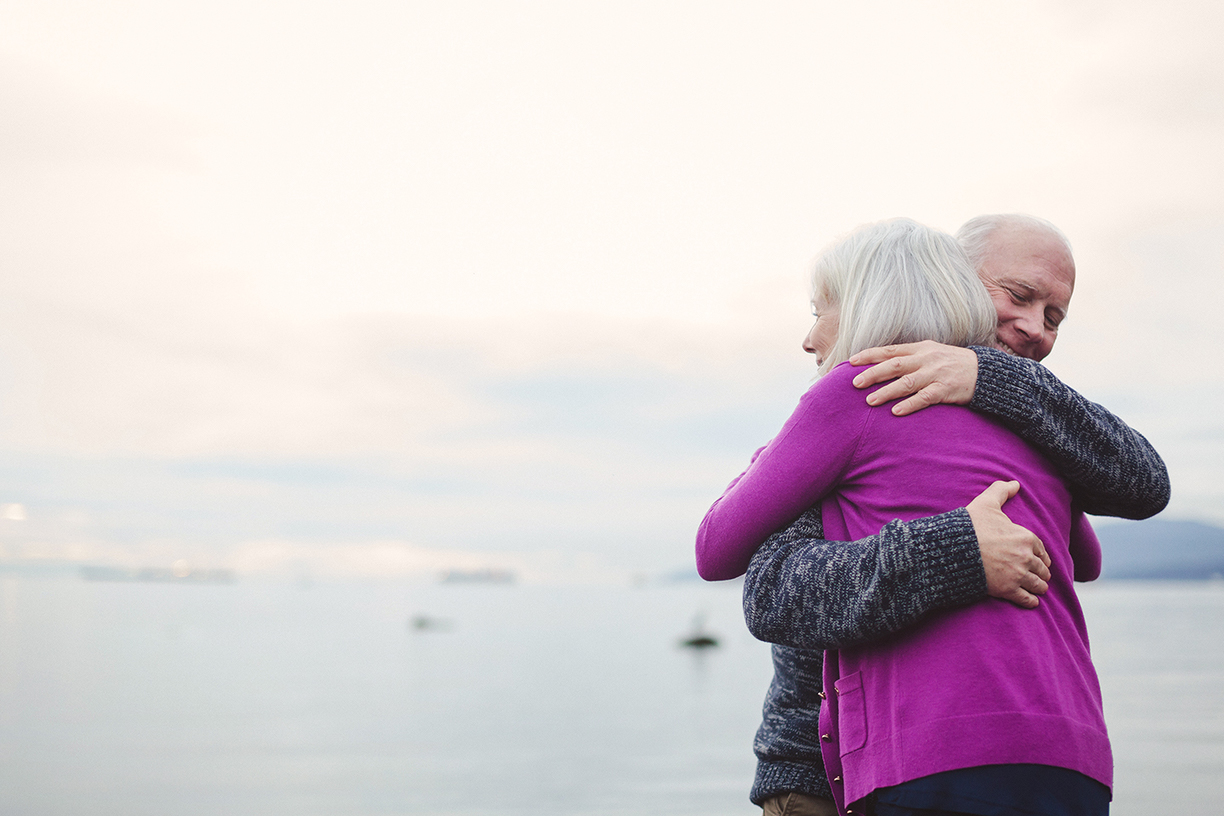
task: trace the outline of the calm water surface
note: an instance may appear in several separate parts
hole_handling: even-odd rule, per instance
[[[362,814],[750,814],[751,741],[770,674],[767,647],[748,636],[740,620],[738,586],[683,584],[640,588],[459,586],[394,583],[295,585],[256,581],[200,586],[100,582],[11,576],[0,578],[0,812],[18,814]],[[1117,757],[1114,815],[1217,811],[1224,788],[1224,587],[1113,583],[1083,592]],[[698,655],[676,646],[699,613],[722,645]],[[411,625],[418,615],[430,619],[424,630]]]

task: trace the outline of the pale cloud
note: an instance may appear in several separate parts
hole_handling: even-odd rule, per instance
[[[48,3],[12,8],[0,38],[0,101],[13,113],[0,133],[0,395],[1,501],[26,505],[30,518],[10,542],[175,542],[233,548],[248,542],[386,542],[467,552],[586,550],[660,567],[684,562],[700,513],[783,421],[813,373],[798,343],[807,326],[805,264],[824,243],[859,223],[904,214],[950,230],[977,212],[1026,210],[1060,223],[1076,245],[1077,295],[1051,367],[1145,431],[1170,460],[1179,515],[1219,518],[1224,454],[1211,396],[1224,377],[1209,353],[1223,247],[1220,14],[1213,3],[1024,5],[868,3],[690,4],[286,4],[268,0],[168,10],[163,4]]]
[[[187,143],[196,133],[187,118],[170,111],[82,83],[80,77],[68,77],[40,63],[0,55],[0,104],[6,112],[4,128],[0,128],[0,172],[11,172],[14,166],[44,165],[95,165],[158,166],[164,169],[190,167],[193,157]]]

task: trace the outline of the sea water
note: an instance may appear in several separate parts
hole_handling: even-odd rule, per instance
[[[0,812],[8,814],[218,814],[480,814],[751,814],[752,739],[771,672],[767,649],[743,629],[737,585],[654,584],[638,587],[239,582],[227,584],[104,582],[10,574],[0,578]],[[1224,590],[1213,584],[1119,583],[1087,587],[1083,593],[1117,764],[1114,815],[1215,812],[1224,792]],[[718,647],[697,651],[679,645],[697,627],[719,639]]]

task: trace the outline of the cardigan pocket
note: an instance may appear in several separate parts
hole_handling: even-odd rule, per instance
[[[867,725],[861,672],[855,672],[835,681],[835,688],[837,693],[838,733],[840,756],[859,750],[865,745],[867,738]]]

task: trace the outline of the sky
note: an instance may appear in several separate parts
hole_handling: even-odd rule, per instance
[[[799,346],[809,322],[808,264],[828,241],[862,223],[903,215],[949,231],[979,212],[1028,212],[1054,221],[1071,239],[1079,269],[1073,303],[1048,366],[1069,384],[1127,420],[1164,454],[1174,487],[1166,517],[1224,523],[1224,367],[1214,335],[1224,296],[1224,65],[1224,9],[1212,2],[722,2],[107,2],[0,2],[0,562],[164,565],[177,560],[252,573],[422,574],[446,567],[508,566],[531,580],[614,580],[691,568],[694,531],[706,508],[784,421],[816,371]]]

